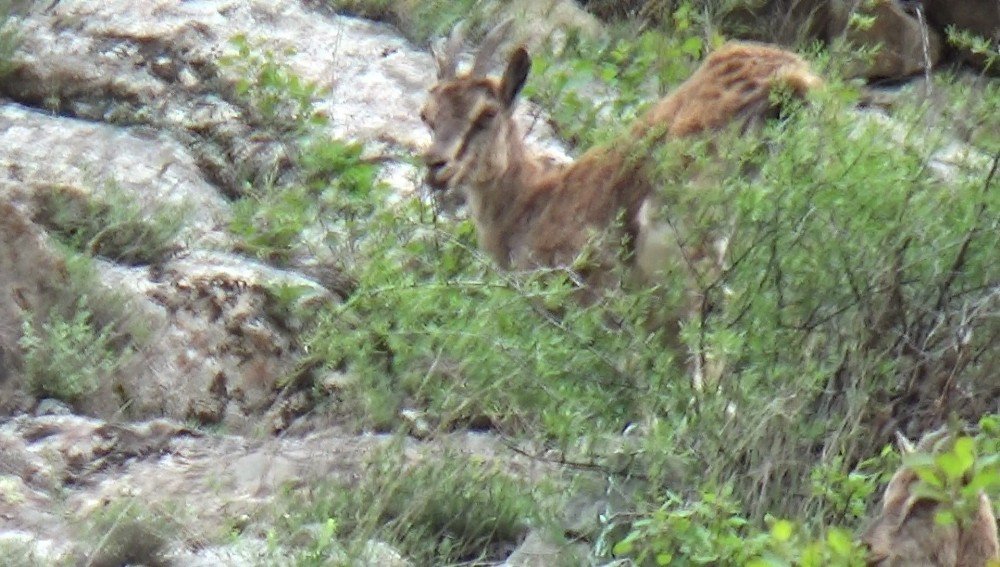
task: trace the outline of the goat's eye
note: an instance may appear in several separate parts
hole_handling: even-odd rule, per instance
[[[489,108],[482,111],[476,118],[473,123],[473,128],[480,130],[488,127],[497,114],[497,110]]]
[[[420,114],[419,116],[421,121],[429,125],[429,123],[426,111],[421,110]]]

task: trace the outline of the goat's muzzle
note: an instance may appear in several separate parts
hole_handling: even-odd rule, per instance
[[[425,155],[424,161],[427,168],[426,183],[434,190],[441,191],[448,188],[448,182],[451,176],[446,161],[433,156]]]

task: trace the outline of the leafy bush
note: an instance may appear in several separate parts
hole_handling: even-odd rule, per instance
[[[928,129],[924,103],[900,104],[893,119],[855,110],[856,90],[833,75],[826,90],[748,137],[729,132],[667,144],[652,155],[660,166],[661,220],[699,237],[724,234],[730,237],[727,269],[695,280],[709,308],[682,329],[686,345],[720,354],[726,371],[718,383],[699,393],[651,320],[683,301],[687,280],[668,280],[649,289],[609,289],[587,308],[573,302],[575,276],[569,268],[503,275],[477,251],[471,223],[438,217],[423,201],[387,202],[357,150],[300,135],[298,180],[291,191],[263,191],[248,201],[244,236],[267,254],[287,254],[308,227],[327,217],[328,245],[343,247],[356,283],[344,302],[319,313],[317,326],[303,339],[310,355],[307,366],[352,377],[333,394],[316,384],[313,400],[362,429],[397,430],[412,411],[426,419],[429,436],[456,428],[489,428],[568,462],[598,470],[611,482],[638,484],[634,501],[609,521],[609,530],[627,533],[613,552],[640,559],[776,565],[857,564],[862,555],[852,537],[898,459],[884,448],[893,430],[921,431],[947,418],[977,420],[1000,395],[991,362],[1000,356],[995,309],[1000,281],[994,256],[999,247],[996,141],[984,126],[959,166],[947,168],[935,157],[950,142],[940,124]],[[539,56],[527,93],[553,107],[558,128],[582,147],[612,140],[647,101],[682,79],[718,38],[696,31],[691,12],[674,11],[675,35],[642,34],[635,43],[613,40],[596,51],[570,45],[562,56]],[[455,533],[434,518],[465,517],[497,505],[474,498],[425,503],[425,495],[458,494],[483,478],[428,473],[421,490],[406,487],[398,468],[375,469],[362,493],[379,504],[378,514],[351,517],[348,496],[311,497],[322,506],[309,517],[324,528],[318,551],[377,532],[421,558],[468,558],[479,536]],[[974,126],[996,123],[997,89],[986,88],[977,103],[963,108],[963,120]],[[437,546],[432,552],[401,537],[410,530]],[[586,98],[591,90],[609,93],[596,107]],[[420,501],[423,512],[394,505],[408,499]],[[325,210],[307,205],[319,194]],[[642,433],[623,442],[623,429]]]
[[[111,502],[88,517],[80,526],[83,536],[92,544],[85,551],[86,557],[85,564],[100,567],[136,564],[151,565],[167,565],[170,561],[165,557],[169,543],[181,528],[174,517],[165,511],[151,508],[136,498],[124,498]]]
[[[86,298],[82,297],[71,319],[63,319],[59,313],[50,314],[49,320],[38,327],[29,320],[23,321],[22,334],[19,344],[24,351],[24,368],[29,386],[35,395],[56,398],[69,402],[74,402],[97,391],[100,384],[116,367],[120,355],[111,347],[112,337],[108,329],[95,327],[90,313],[86,308]]]
[[[482,3],[475,0],[328,0],[329,4],[336,10],[361,17],[388,22],[398,27],[402,33],[412,41],[425,44],[430,38],[447,35],[458,21],[464,20],[474,28],[478,27],[487,16]]]
[[[538,516],[537,489],[479,462],[457,454],[438,455],[408,467],[401,462],[399,448],[394,447],[376,453],[364,472],[359,486],[350,488],[334,484],[314,486],[304,493],[292,495],[281,528],[284,533],[295,533],[305,526],[322,526],[298,562],[303,565],[327,565],[331,553],[364,554],[367,541],[383,541],[398,548],[410,560],[420,564],[443,564],[463,560],[482,561],[500,557],[509,546],[520,541],[529,526]]]
[[[13,0],[0,0],[0,81],[4,80],[9,73],[13,70],[12,58],[19,46],[21,40],[20,31],[16,23],[11,20],[11,13]]]
[[[935,502],[939,504],[935,520],[942,524],[964,524],[973,518],[980,505],[979,493],[983,492],[995,494],[1000,492],[1000,415],[994,414],[980,419],[980,433],[975,436],[944,437],[933,452],[919,452],[904,457],[904,464],[915,472],[919,480],[912,489],[912,493]]]
[[[230,41],[238,52],[223,59],[221,64],[239,78],[234,87],[236,96],[261,127],[287,142],[292,149],[293,175],[279,183],[275,180],[262,186],[247,186],[241,199],[235,203],[230,230],[242,239],[241,249],[263,259],[280,264],[288,263],[302,246],[311,247],[314,255],[319,247],[329,247],[333,258],[350,258],[354,241],[364,236],[364,222],[374,213],[377,203],[386,197],[386,188],[376,181],[377,168],[363,158],[361,145],[330,139],[326,132],[327,119],[312,106],[322,92],[316,84],[303,80],[278,62],[274,53],[255,45],[245,36],[236,36]]]
[[[99,195],[83,195],[70,187],[52,186],[49,191],[39,194],[38,220],[44,224],[69,248],[90,256],[100,256],[116,262],[132,265],[143,265],[162,261],[178,247],[177,238],[183,227],[188,210],[184,206],[160,203],[154,211],[136,201],[133,195],[114,185],[110,185]]]
[[[314,110],[313,103],[322,94],[316,84],[302,79],[279,63],[275,53],[256,44],[243,34],[237,34],[230,39],[230,44],[237,52],[223,57],[218,61],[222,67],[230,71],[236,77],[233,86],[236,96],[242,103],[244,108],[255,114],[250,118],[253,122],[265,127],[278,129],[288,134],[306,134],[310,129],[326,124],[325,118]]]
[[[705,491],[696,500],[686,501],[675,495],[669,495],[665,503],[632,524],[632,531],[615,545],[613,551],[615,555],[633,558],[641,564],[670,565],[748,565],[756,567],[795,565],[807,567],[865,565],[865,553],[846,530],[835,528],[829,530],[824,537],[811,540],[792,522],[785,520],[771,520],[770,531],[761,531],[739,513],[728,492]]]
[[[951,25],[946,31],[946,35],[949,42],[956,47],[968,51],[978,61],[978,65],[986,72],[995,72],[1000,62],[1000,49],[996,40],[991,40],[975,34],[967,30],[958,29]]]
[[[895,140],[885,122],[864,119],[836,102],[843,95],[834,85],[824,97],[763,132],[759,150],[748,152],[744,143],[715,140],[723,159],[744,163],[739,170],[756,172],[753,178],[739,173],[707,187],[695,172],[718,168],[719,155],[685,154],[693,163],[676,177],[667,169],[664,198],[671,206],[662,214],[674,226],[713,228],[720,210],[731,223],[730,266],[718,281],[704,281],[699,291],[721,308],[693,324],[710,351],[727,353],[727,375],[719,385],[719,396],[700,401],[699,412],[683,422],[690,454],[711,456],[708,468],[719,483],[736,482],[736,494],[754,495],[745,505],[757,519],[766,511],[785,515],[811,501],[801,472],[814,456],[841,457],[850,468],[889,440],[868,430],[889,416],[882,413],[887,404],[899,428],[922,430],[936,412],[958,412],[967,419],[977,419],[999,395],[989,369],[975,361],[997,358],[996,328],[985,307],[995,300],[997,275],[990,251],[998,246],[996,231],[987,228],[999,207],[989,163],[947,184],[926,172],[928,150],[913,139]],[[780,485],[778,493],[752,487]]]

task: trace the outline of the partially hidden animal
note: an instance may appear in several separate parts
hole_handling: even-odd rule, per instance
[[[868,565],[882,567],[985,567],[991,564],[1000,566],[1000,547],[997,524],[989,498],[981,491],[976,494],[977,506],[969,517],[957,518],[951,524],[943,524],[936,521],[937,512],[941,510],[941,503],[918,490],[919,478],[913,468],[904,464],[891,478],[885,489],[880,512],[862,537],[869,549]],[[898,436],[900,450],[906,455],[916,452],[933,453],[949,441],[948,431],[943,429],[926,434],[915,447],[902,435]]]
[[[492,61],[511,23],[508,19],[485,36],[467,72],[458,69],[463,34],[458,29],[435,54],[438,81],[431,88],[420,115],[433,137],[424,155],[427,185],[436,190],[457,189],[464,191],[481,248],[504,270],[572,267],[586,288],[607,286],[613,266],[623,260],[646,275],[654,274],[664,252],[685,255],[684,261],[691,264],[716,255],[716,242],[705,242],[681,249],[671,245],[658,245],[648,236],[665,233],[650,224],[650,210],[657,206],[655,164],[650,157],[654,149],[669,140],[717,131],[731,125],[745,129],[779,113],[774,92],[779,87],[800,98],[822,82],[798,55],[770,45],[739,42],[726,43],[709,56],[692,76],[667,96],[654,104],[626,133],[612,143],[590,149],[571,164],[555,165],[528,149],[514,118],[515,106],[532,64],[524,46],[515,47],[510,53],[501,77],[490,76]],[[606,237],[609,227],[620,226],[624,233]],[[585,252],[588,262],[578,261]]]

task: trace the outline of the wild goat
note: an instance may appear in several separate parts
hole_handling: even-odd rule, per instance
[[[771,91],[781,87],[800,97],[821,82],[797,55],[769,45],[729,42],[710,55],[698,70],[671,94],[658,102],[617,142],[591,149],[572,164],[556,166],[527,149],[513,117],[515,103],[529,73],[530,57],[523,45],[513,49],[501,78],[487,76],[493,57],[511,24],[508,19],[485,37],[468,72],[459,73],[457,59],[464,39],[457,29],[436,56],[438,77],[420,114],[432,134],[432,143],[423,156],[431,189],[464,189],[480,246],[504,269],[522,270],[543,267],[572,267],[583,252],[594,252],[578,272],[587,286],[607,286],[611,264],[624,256],[645,275],[663,262],[656,253],[677,253],[679,247],[649,242],[658,229],[649,226],[649,209],[655,206],[654,165],[649,157],[652,146],[676,138],[714,131],[732,124],[751,125],[778,113]],[[679,251],[688,265],[712,256],[713,242]],[[619,218],[623,222],[624,238],[606,238],[595,252],[592,246]],[[616,250],[624,240],[628,250]]]
[[[989,498],[981,491],[978,495],[978,506],[971,517],[958,519],[957,524],[943,525],[934,520],[940,504],[931,498],[922,495],[915,490],[918,477],[915,471],[904,465],[891,478],[885,490],[881,513],[863,536],[870,550],[868,565],[884,567],[985,567],[992,560],[1000,564],[1000,546],[998,542],[997,525]],[[946,429],[924,435],[915,449],[905,437],[899,436],[900,448],[904,455],[916,451],[931,452],[946,440]]]

